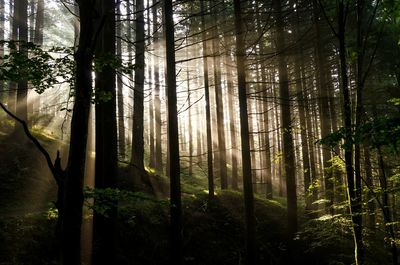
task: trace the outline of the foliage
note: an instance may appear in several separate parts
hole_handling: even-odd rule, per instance
[[[10,50],[9,54],[0,57],[0,80],[4,80],[16,82],[23,80],[29,81],[34,87],[36,92],[41,93],[57,84],[60,84],[65,82],[69,84],[73,87],[74,81],[73,75],[75,66],[72,48],[53,47],[47,51],[43,50],[41,47],[30,42],[12,41],[3,41],[0,41],[1,46],[6,47]]]
[[[352,134],[351,144],[363,144],[368,145],[375,148],[379,147],[386,146],[390,147],[393,152],[398,152],[398,148],[400,144],[400,118],[381,117],[365,123],[358,128],[353,128],[351,136]],[[345,138],[347,136],[345,128],[342,128],[318,141],[321,145],[322,144],[332,148],[336,146],[342,142]],[[342,143],[341,148],[347,148]]]
[[[9,53],[0,57],[0,80],[16,82],[24,80],[30,82],[37,93],[42,93],[47,89],[51,88],[56,85],[65,83],[69,85],[72,92],[70,96],[74,95],[75,71],[74,48],[58,47],[52,47],[47,50],[31,42],[13,41],[9,41],[1,40],[0,44],[3,48],[8,47]],[[122,73],[128,74],[137,67],[130,62],[124,62],[115,56],[107,54],[94,59],[94,69],[100,73],[106,66]],[[112,97],[111,93],[102,91],[96,91],[96,95],[92,101],[109,101]],[[66,109],[61,109],[64,110],[71,111]]]
[[[152,197],[141,192],[135,192],[124,190],[109,188],[102,189],[96,188],[95,189],[88,187],[84,187],[84,194],[86,201],[86,205],[91,209],[107,217],[107,212],[112,208],[117,206],[119,201],[130,202],[133,200],[142,200],[151,202],[159,204],[168,204],[168,202],[164,200],[159,200]],[[94,199],[95,203],[92,205],[87,199]]]
[[[138,67],[138,66],[134,64],[131,62],[125,62],[119,58],[112,54],[103,54],[105,55],[95,57],[94,60],[94,70],[97,72],[102,72],[104,69],[109,68],[113,69],[117,71],[125,74],[129,74]]]
[[[0,218],[0,264],[9,265],[19,265],[23,264],[38,265],[53,265],[57,264],[57,253],[56,249],[57,245],[54,234],[55,228],[55,220],[48,220],[44,214],[30,214],[8,218]]]
[[[305,224],[303,228],[298,234],[296,240],[298,244],[302,246],[304,255],[309,259],[315,261],[309,263],[326,264],[351,264],[352,259],[353,259],[351,235],[351,227],[352,225],[350,220],[340,215],[325,215],[310,221]]]

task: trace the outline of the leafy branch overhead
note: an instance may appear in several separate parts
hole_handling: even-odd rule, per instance
[[[41,48],[41,47],[30,42],[12,41],[0,41],[0,46],[9,48],[10,53],[0,57],[0,80],[18,82],[24,80],[29,81],[32,85],[37,93],[42,93],[47,89],[59,84],[67,83],[73,88],[74,82],[74,76],[73,76],[75,65],[72,48],[53,47],[46,51]]]
[[[74,49],[70,47],[52,47],[46,51],[42,47],[31,42],[0,40],[0,47],[7,48],[10,52],[0,57],[0,80],[16,82],[24,80],[30,82],[37,93],[41,94],[47,89],[54,87],[55,85],[68,84],[73,91],[74,89],[75,77],[73,74],[75,70]],[[122,73],[126,74],[135,69],[136,66],[130,62],[124,62],[114,55],[107,54],[94,59],[95,70],[101,72],[104,68],[109,67]],[[109,97],[101,97],[100,100],[107,100]]]
[[[398,148],[400,145],[400,118],[393,118],[383,117],[365,123],[357,128],[354,127],[352,131],[352,140],[351,144],[363,144],[375,148],[383,146],[387,146],[391,148],[393,152],[398,153]],[[345,128],[340,128],[340,129],[330,134],[317,142],[321,144],[332,148],[340,144],[342,148],[347,148],[345,144],[341,144],[346,137],[346,133]]]

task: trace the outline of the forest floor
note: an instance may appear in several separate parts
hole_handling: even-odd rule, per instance
[[[46,265],[55,264],[57,253],[54,233],[57,214],[54,210],[52,203],[55,199],[56,187],[44,160],[34,146],[28,142],[20,141],[13,141],[8,131],[0,126],[0,265]],[[234,191],[218,191],[213,201],[208,200],[208,195],[205,189],[204,176],[182,176],[184,256],[185,264],[211,265],[218,264],[242,264],[244,253],[244,207],[241,193]],[[300,212],[300,231],[296,236],[290,257],[287,252],[286,211],[284,204],[274,200],[267,200],[256,194],[255,206],[258,256],[259,264],[352,264],[353,247],[349,220],[344,215],[333,218],[321,217],[311,221]],[[141,184],[141,189],[152,199],[136,198],[120,203],[118,219],[118,265],[138,264],[151,265],[168,265],[169,248],[168,239],[169,205],[164,200],[168,190],[168,178],[149,173],[149,178]],[[367,245],[367,264],[389,264],[388,253],[382,246],[382,237],[377,237]],[[56,152],[63,144],[46,134],[35,132],[36,136],[50,152]],[[130,184],[127,166],[120,166],[120,188],[129,188]]]

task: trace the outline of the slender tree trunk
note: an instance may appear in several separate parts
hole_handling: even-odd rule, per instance
[[[266,85],[266,81],[267,73],[265,65],[262,63],[260,64],[261,72],[261,79],[262,99],[263,101],[261,105],[260,110],[264,113],[262,118],[264,131],[261,138],[261,147],[266,151],[260,153],[263,163],[263,172],[265,172],[266,196],[267,199],[273,199],[272,174],[272,167],[270,146],[270,142],[269,127],[270,129],[269,120],[269,115],[268,93],[268,89]],[[260,32],[262,31],[260,12],[259,8],[257,6],[257,27]],[[263,41],[260,41],[259,45],[260,47],[259,53],[264,55],[265,51]],[[260,56],[260,61],[263,58]],[[259,78],[257,74],[257,81]]]
[[[278,177],[279,187],[278,186],[279,192],[279,196],[282,197],[284,196],[283,178],[282,169],[282,148],[281,133],[282,129],[281,128],[281,124],[279,120],[278,103],[278,90],[274,85],[273,89],[274,99],[274,112],[275,128],[277,128],[275,138],[274,136],[275,141],[274,146],[276,145],[277,147],[275,150],[276,168],[276,172],[275,177]],[[273,73],[271,79],[274,84],[275,82],[275,73]]]
[[[188,112],[188,123],[189,137],[188,141],[189,145],[189,176],[192,177],[193,173],[193,137],[192,118],[192,109],[191,100],[190,81],[190,71],[189,64],[188,62],[186,69],[187,67],[187,74],[186,72],[187,82],[188,104],[189,107]],[[189,58],[189,54],[187,51],[186,57]]]
[[[204,77],[205,99],[206,125],[207,147],[207,154],[208,176],[208,187],[210,199],[214,196],[214,187],[213,164],[213,148],[212,144],[211,121],[210,98],[209,88],[208,65],[208,60],[207,56],[208,56],[207,38],[205,28],[206,30],[205,19],[205,0],[201,0],[202,25],[202,36],[203,40],[202,44],[203,54],[203,73]]]
[[[166,66],[168,109],[168,146],[170,165],[169,169],[170,183],[170,190],[171,206],[170,210],[171,214],[171,264],[179,265],[183,263],[182,244],[182,221],[181,198],[180,175],[179,147],[178,130],[178,121],[176,89],[175,49],[174,42],[174,30],[173,11],[172,0],[166,0],[164,4],[166,50],[167,68]]]
[[[330,71],[326,71],[326,78],[328,86],[329,86],[328,91],[330,111],[331,123],[332,132],[336,132],[338,129],[338,122],[337,118],[339,114],[337,112],[338,106],[336,105],[335,94],[335,89],[333,83],[332,77]],[[345,192],[344,188],[342,172],[337,168],[333,168],[333,179],[335,187],[334,188],[334,196],[335,201],[340,202],[345,201]],[[340,147],[338,144],[334,149],[334,156],[340,156]]]
[[[10,10],[10,17],[14,18],[10,21],[11,35],[11,40],[16,41],[18,40],[18,31],[17,14],[18,4],[14,3],[19,2],[15,0],[13,1],[14,5],[14,9]],[[8,108],[11,112],[15,113],[16,111],[16,99],[17,83],[15,82],[9,82],[8,106]]]
[[[31,37],[31,41],[32,41],[37,45],[42,46],[43,44],[43,37],[44,17],[44,12],[45,8],[44,4],[44,0],[37,0],[36,16],[34,28],[34,36],[33,40]],[[36,97],[35,99],[30,102],[29,110],[32,114],[35,112],[39,113],[41,99],[40,97]],[[33,24],[31,24],[31,27],[33,27]]]
[[[252,169],[252,176],[253,192],[257,194],[257,176],[256,172],[257,168],[256,161],[256,155],[255,138],[254,119],[254,114],[258,111],[254,111],[253,108],[254,100],[250,99],[248,101],[248,112],[252,113],[248,116],[249,124],[249,135],[250,153]],[[255,89],[254,89],[249,86],[248,89],[248,93],[251,93],[250,94],[255,92]],[[247,75],[245,80],[250,79],[248,74]]]
[[[14,2],[15,8],[15,12],[14,19],[16,20],[18,31],[18,40],[24,42],[28,42],[28,26],[27,28],[28,16],[27,10],[28,8],[28,4],[27,0],[18,0]],[[28,84],[27,80],[20,80],[18,83],[17,96],[16,115],[21,119],[28,122],[27,106]],[[27,50],[20,45],[19,50],[24,56],[28,56]],[[18,134],[22,134],[22,130],[16,126],[15,131]]]
[[[5,2],[4,0],[0,0],[0,40],[5,40]],[[0,102],[4,102],[5,100],[5,95],[4,91],[5,85],[4,81],[0,80]],[[4,55],[4,49],[2,46],[0,49],[0,58],[2,58]],[[0,61],[1,64],[1,59]]]
[[[88,133],[88,123],[90,106],[92,89],[92,63],[93,51],[91,50],[94,27],[93,22],[94,8],[91,2],[83,0],[78,1],[80,18],[80,33],[78,50],[75,53],[76,69],[75,98],[71,123],[71,128],[70,147],[65,182],[64,186],[65,190],[63,203],[64,209],[62,216],[58,217],[62,219],[62,244],[61,265],[80,265],[80,241],[82,214],[83,198],[83,181],[85,169],[86,148]]]
[[[27,23],[28,31],[28,41],[30,42],[34,42],[35,34],[35,30],[34,26],[35,22],[35,5],[36,0],[28,0],[28,19]]]
[[[313,128],[311,118],[311,113],[309,107],[309,102],[307,93],[303,93],[303,101],[302,105],[304,109],[307,131],[306,129],[307,137],[307,144],[309,152],[310,179],[311,191],[309,187],[306,188],[310,194],[312,203],[318,199],[318,192],[316,188],[317,178],[316,168],[315,161],[314,145]],[[300,67],[302,74],[301,73],[302,79],[302,85],[305,92],[309,86],[307,84],[307,77],[305,73],[304,57],[302,55],[302,60],[300,60]],[[311,205],[311,209],[315,209],[315,206]]]
[[[44,4],[44,0],[37,0],[37,10],[35,23],[34,38],[34,43],[38,45],[43,45],[43,37],[44,17],[44,11],[45,9]]]
[[[197,162],[199,167],[202,168],[203,160],[202,155],[203,157],[202,138],[202,129],[201,131],[202,126],[201,113],[199,105],[197,105],[196,110],[196,116],[197,132],[196,136],[197,144],[196,142],[197,156]]]
[[[379,179],[382,190],[382,208],[384,220],[385,228],[390,239],[389,244],[392,254],[392,259],[393,265],[398,265],[398,252],[396,244],[396,235],[394,229],[394,225],[392,224],[392,220],[389,203],[389,199],[387,179],[385,165],[383,156],[382,151],[379,145],[377,149],[378,153]]]
[[[303,89],[301,79],[301,71],[299,62],[301,59],[299,55],[295,55],[295,74],[296,84],[297,100],[299,111],[300,132],[301,142],[301,147],[303,162],[302,160],[303,171],[304,187],[306,207],[306,211],[310,211],[312,208],[312,197],[310,193],[311,178],[310,173],[310,164],[308,144],[307,133],[307,127],[306,116],[304,108],[306,102],[305,102],[303,93]]]
[[[355,184],[354,178],[353,157],[352,128],[352,120],[351,101],[348,81],[346,55],[346,47],[345,32],[346,28],[345,21],[345,17],[347,13],[347,7],[345,8],[343,1],[339,1],[338,20],[338,28],[339,48],[340,64],[341,86],[343,98],[343,116],[345,132],[344,143],[345,151],[345,162],[347,182],[348,186],[347,190],[350,209],[350,213],[352,217],[353,227],[353,232],[355,252],[355,261],[356,265],[360,264],[362,253],[359,245],[362,244],[361,231],[361,227],[357,226],[358,219],[355,215],[359,214],[357,206]]]
[[[364,88],[363,75],[363,67],[364,55],[362,50],[363,46],[363,38],[364,38],[362,30],[363,17],[364,1],[362,0],[357,0],[357,44],[357,54],[356,87],[356,100],[355,121],[356,131],[360,128],[363,122],[363,92]],[[353,217],[355,233],[357,240],[360,264],[364,264],[364,246],[362,238],[363,225],[362,218],[362,198],[361,175],[361,148],[360,144],[356,142],[354,146],[354,162],[355,192],[355,198],[353,209]]]
[[[290,100],[288,82],[288,77],[286,61],[283,51],[285,48],[285,43],[283,27],[283,20],[280,0],[274,0],[273,4],[276,16],[277,30],[277,36],[276,36],[278,51],[279,85],[281,110],[282,132],[283,157],[284,161],[284,173],[286,178],[287,200],[288,222],[288,232],[290,239],[297,230],[297,198],[296,191],[295,168],[295,156],[293,144],[292,128],[291,119]]]
[[[149,142],[150,140],[149,149],[150,149],[149,164],[150,167],[153,168],[155,167],[155,138],[154,134],[155,130],[154,123],[155,122],[154,117],[154,100],[152,77],[152,68],[154,64],[150,63],[148,65],[148,82],[150,90],[149,103]],[[147,0],[147,31],[148,41],[147,46],[150,47],[151,43],[151,39],[150,37],[152,32],[151,31],[150,8],[150,2],[151,1]],[[155,57],[151,56],[153,57],[147,59],[152,62],[153,62]]]
[[[233,77],[232,70],[230,66],[233,62],[229,59],[230,57],[230,52],[231,51],[227,50],[224,57],[224,61],[226,73],[228,100],[229,125],[231,141],[231,163],[232,177],[231,181],[232,189],[238,190],[238,173],[237,148],[236,129],[235,122],[236,116],[234,110],[234,92]],[[228,45],[228,39],[224,34],[224,41],[225,45]]]
[[[217,123],[218,147],[218,152],[219,172],[221,183],[221,189],[227,189],[228,187],[226,157],[225,131],[224,130],[224,113],[223,98],[221,83],[221,68],[219,52],[219,39],[217,38],[218,32],[218,25],[214,24],[213,36],[212,47],[214,54],[213,58],[214,72],[214,83],[215,95]],[[217,16],[219,10],[214,10],[214,15]]]
[[[117,89],[118,111],[118,151],[119,149],[118,155],[124,160],[126,156],[126,150],[125,145],[126,147],[125,124],[125,114],[124,103],[122,73],[117,73]],[[122,43],[121,38],[117,38],[116,43],[116,50],[118,58],[122,61]],[[122,22],[118,22],[117,27],[117,36],[122,38]],[[121,9],[120,4],[117,7],[117,21],[119,21],[121,17]]]
[[[254,213],[254,199],[252,181],[249,135],[249,130],[246,88],[246,75],[245,66],[246,56],[244,36],[243,26],[244,22],[242,18],[241,0],[234,0],[235,27],[236,41],[236,52],[237,72],[238,82],[239,106],[242,152],[243,189],[245,210],[245,225],[246,229],[245,233],[246,251],[246,257],[245,264],[250,265],[257,264],[255,235],[256,233],[255,229],[256,225]]]
[[[373,196],[373,192],[369,189],[366,195],[367,207],[368,210],[367,215],[368,213],[367,223],[369,227],[374,232],[376,227],[375,222],[375,202]],[[365,169],[366,183],[368,187],[373,188],[373,178],[372,171],[371,158],[370,151],[368,147],[364,146],[363,150],[364,152],[364,161]]]
[[[321,127],[321,138],[325,138],[331,133],[330,122],[329,103],[328,90],[328,86],[325,73],[326,69],[326,65],[324,63],[325,57],[324,52],[324,48],[322,42],[320,31],[320,26],[318,10],[318,5],[317,0],[314,0],[313,3],[314,20],[316,36],[315,47],[315,52],[317,71],[317,84],[318,96],[319,112]],[[332,156],[330,150],[327,148],[322,148],[323,157],[322,155],[323,178],[325,186],[325,196],[328,201],[326,205],[326,211],[333,214],[334,210],[332,206],[334,197],[333,187],[332,170],[329,170],[331,163]]]
[[[143,0],[136,0],[136,17],[135,21],[136,29],[136,44],[135,65],[136,63],[134,82],[134,103],[133,101],[134,109],[133,122],[132,145],[132,158],[131,162],[133,167],[134,178],[139,181],[143,178],[145,173],[144,166],[144,92],[145,58],[145,50],[144,5]]]
[[[162,152],[161,127],[162,123],[161,118],[161,111],[160,88],[160,82],[159,65],[159,61],[158,56],[155,56],[154,61],[154,101],[155,123],[155,166],[157,173],[161,173],[163,168],[162,163]],[[153,31],[158,28],[157,17],[157,5],[153,7],[152,18],[153,16]],[[159,40],[158,33],[155,33],[153,38],[155,47],[155,53],[159,47]]]

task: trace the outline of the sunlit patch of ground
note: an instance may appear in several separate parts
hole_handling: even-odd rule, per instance
[[[22,216],[29,213],[36,213],[47,210],[55,200],[56,190],[56,185],[45,160],[41,153],[37,149],[27,138],[21,139],[15,139],[15,136],[8,129],[3,126],[0,130],[0,144],[2,152],[0,154],[1,167],[0,170],[0,180],[2,184],[0,187],[0,215],[5,216]],[[35,137],[37,137],[42,144],[54,159],[56,155],[57,150],[61,149],[61,155],[65,162],[66,155],[65,150],[66,145],[62,143],[50,134],[46,134],[37,128],[31,131]]]

